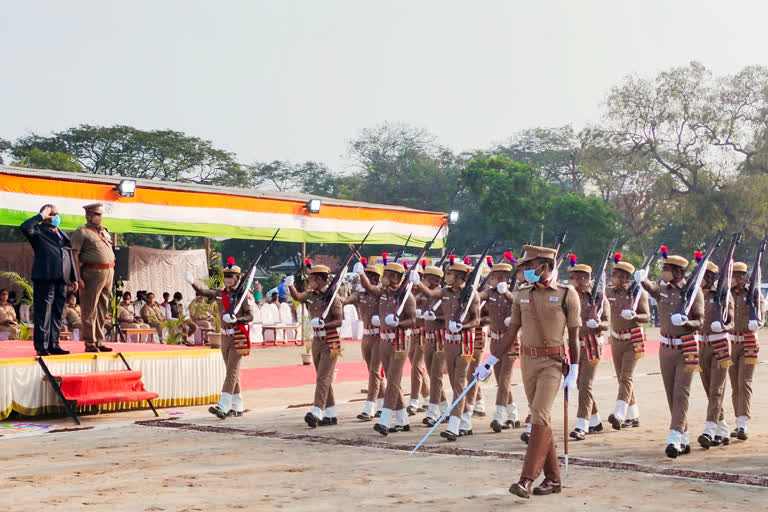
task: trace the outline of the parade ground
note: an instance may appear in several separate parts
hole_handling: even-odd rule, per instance
[[[508,493],[507,487],[518,478],[525,449],[518,428],[494,434],[489,427],[491,415],[473,420],[474,435],[450,444],[439,436],[439,428],[415,456],[408,452],[428,430],[421,423],[423,412],[410,418],[412,430],[383,437],[373,431],[373,422],[363,423],[354,418],[362,408],[366,383],[359,375],[359,343],[346,343],[335,387],[340,425],[310,430],[302,420],[314,393],[312,383],[291,384],[290,379],[313,369],[298,365],[303,346],[256,349],[244,361],[246,415],[221,421],[207,412],[207,406],[161,408],[156,419],[149,410],[83,415],[79,427],[65,417],[6,418],[0,425],[0,505],[18,510],[190,511],[195,510],[288,510],[335,511],[371,508],[403,511],[508,510],[525,504],[526,510],[668,510],[676,508],[708,510],[768,510],[768,416],[768,387],[765,383],[766,363],[759,364],[756,374],[749,439],[704,451],[695,441],[703,426],[706,402],[699,378],[693,382],[689,415],[692,453],[673,460],[664,455],[669,416],[655,349],[638,364],[635,383],[641,415],[641,427],[614,432],[606,420],[615,402],[616,382],[611,362],[602,361],[593,387],[605,429],[581,442],[569,441],[569,469],[562,494],[522,500]],[[562,395],[555,402],[553,426],[557,436],[558,453],[562,456],[563,404]],[[518,369],[513,376],[515,397],[524,418],[527,411]],[[494,379],[482,384],[488,409],[493,412]],[[725,405],[728,422],[733,424],[729,385]],[[570,429],[575,419],[575,403],[569,404]],[[658,332],[650,329],[647,337],[658,340]],[[410,380],[403,378],[406,393]]]

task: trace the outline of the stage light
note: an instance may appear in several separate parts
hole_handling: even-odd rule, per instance
[[[305,207],[309,214],[315,214],[319,213],[321,205],[321,200],[319,199],[311,199],[306,203]]]
[[[448,222],[451,224],[455,224],[458,222],[459,216],[459,212],[454,210],[449,213],[448,218]]]
[[[121,180],[119,184],[115,188],[115,189],[121,197],[127,198],[134,197],[135,192],[136,188],[136,180]]]

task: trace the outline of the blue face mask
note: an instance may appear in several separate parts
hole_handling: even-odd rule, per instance
[[[529,283],[535,283],[539,281],[540,279],[540,275],[537,275],[535,269],[526,269],[528,270],[524,270],[524,276],[525,280]]]
[[[58,227],[61,223],[61,219],[60,215],[57,214],[52,218],[51,225],[55,227]]]

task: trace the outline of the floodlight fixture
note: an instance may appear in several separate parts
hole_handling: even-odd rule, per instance
[[[319,213],[321,205],[321,200],[316,198],[308,200],[305,206],[307,212],[311,214],[315,214]]]
[[[134,197],[135,192],[136,188],[136,180],[121,180],[119,184],[115,188],[119,195],[124,198],[129,198]]]
[[[455,210],[454,210],[449,213],[448,218],[448,222],[451,224],[455,224],[458,222],[459,216],[459,212]]]

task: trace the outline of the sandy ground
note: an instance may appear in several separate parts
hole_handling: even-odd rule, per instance
[[[435,433],[426,443],[426,450],[409,457],[408,450],[426,433],[421,414],[411,418],[413,431],[381,437],[372,430],[373,424],[356,421],[360,406],[362,381],[338,384],[340,426],[309,430],[302,421],[307,407],[286,408],[311,401],[312,386],[247,392],[246,405],[252,409],[245,416],[221,421],[197,407],[163,411],[159,422],[146,410],[82,417],[85,430],[55,431],[73,426],[64,418],[33,421],[53,425],[46,433],[6,434],[0,440],[0,505],[13,510],[109,510],[113,511],[208,510],[290,510],[333,511],[378,507],[401,511],[507,510],[523,503],[530,510],[665,510],[676,508],[711,510],[768,510],[768,416],[768,387],[762,378],[768,365],[762,363],[757,370],[750,440],[704,451],[694,442],[703,426],[706,405],[699,378],[695,377],[689,418],[694,452],[672,461],[663,454],[669,418],[656,356],[640,360],[636,382],[641,412],[641,427],[617,432],[608,429],[581,442],[569,442],[570,467],[563,494],[522,500],[507,493],[508,485],[518,478],[525,446],[519,439],[520,429],[495,434],[489,429],[490,417],[473,419],[475,435],[448,444]],[[605,360],[599,370],[594,392],[604,417],[612,411],[617,387],[611,363]],[[250,367],[295,364],[302,347],[257,350],[247,363]],[[557,397],[554,428],[562,455],[562,397]],[[515,373],[515,395],[524,414],[526,410],[519,375]],[[492,403],[495,387],[492,381],[482,384],[488,403]],[[355,350],[345,350],[345,362],[360,358]],[[732,423],[729,389],[725,409]],[[570,406],[571,423],[575,415],[575,403]]]

